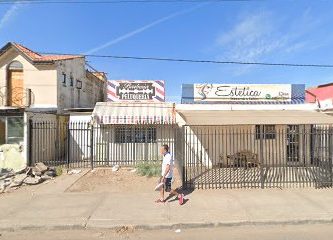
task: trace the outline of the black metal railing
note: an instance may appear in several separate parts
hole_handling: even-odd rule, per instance
[[[92,168],[102,166],[111,166],[115,165],[128,166],[134,165],[142,161],[161,161],[159,149],[164,144],[168,144],[183,177],[183,185],[187,188],[250,188],[289,187],[331,187],[333,182],[333,126],[311,125],[269,125],[219,126],[185,126],[181,127],[170,125],[92,125],[88,122],[76,121],[67,122],[55,121],[30,121],[29,128],[29,153],[30,165],[40,161],[50,166],[63,165],[69,167]]]
[[[186,187],[205,188],[248,188],[285,187],[294,186],[303,187],[307,186],[324,187],[332,187],[333,135],[332,126],[305,125],[268,125],[252,126],[184,126],[183,130],[184,140],[184,155],[183,180]]]
[[[20,107],[29,107],[33,104],[35,103],[35,96],[33,92],[30,88],[22,88],[18,87],[12,88],[4,87],[0,87],[0,104],[1,106]]]
[[[47,121],[30,121],[29,128],[29,139],[30,143],[29,156],[29,160],[32,165],[37,162],[43,162],[49,166],[53,166],[64,165],[74,167],[90,167],[90,142],[91,128],[89,122],[73,122],[69,123],[65,122]]]
[[[67,122],[39,121],[30,121],[29,128],[30,138],[30,165],[40,161],[50,166],[64,165],[70,167],[91,167],[121,165],[134,165],[142,161],[161,161],[159,150],[162,144],[168,144],[174,153],[176,129],[171,125],[91,125],[90,122],[82,121]]]

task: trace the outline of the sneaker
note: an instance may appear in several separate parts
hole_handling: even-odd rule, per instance
[[[184,202],[184,194],[180,194],[178,195],[179,205],[182,205]]]

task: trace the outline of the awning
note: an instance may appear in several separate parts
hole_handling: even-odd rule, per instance
[[[266,124],[289,124],[293,125],[302,124],[333,124],[333,117],[323,113],[314,111],[288,110],[250,110],[252,111],[244,110],[176,110],[182,117],[186,123],[186,125],[243,125]]]
[[[93,113],[93,119],[99,124],[175,124],[175,108],[173,103],[124,103],[104,102],[100,102],[96,104]]]

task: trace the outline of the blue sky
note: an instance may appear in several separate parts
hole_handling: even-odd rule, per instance
[[[106,4],[22,4],[0,5],[0,42],[3,46],[7,41],[15,41],[37,51],[75,53],[88,53],[109,55],[149,56],[173,58],[208,59],[226,61],[248,61],[333,64],[333,1],[327,0],[306,1],[278,0],[263,1],[248,2],[192,3]],[[162,79],[166,81],[167,93],[167,100],[180,100],[181,83],[304,83],[308,86],[333,82],[333,69],[311,68],[296,68],[232,65],[184,63],[104,59],[89,58],[89,63],[99,70],[106,71],[110,79]]]

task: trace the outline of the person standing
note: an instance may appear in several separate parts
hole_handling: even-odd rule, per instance
[[[160,191],[160,198],[154,202],[161,203],[165,202],[164,193],[169,191],[170,195],[168,196],[173,195],[177,196],[178,200],[179,200],[179,204],[183,204],[183,194],[179,194],[176,190],[172,189],[172,182],[174,166],[174,162],[171,154],[169,151],[169,146],[165,144],[161,147],[161,151],[160,151],[163,157],[162,168],[161,177],[160,182],[164,182],[163,186]]]

